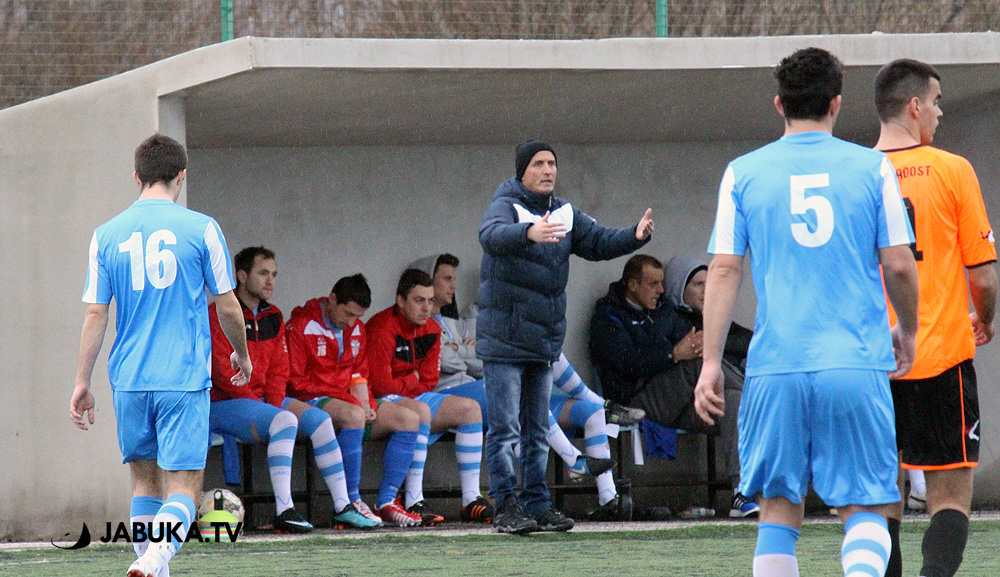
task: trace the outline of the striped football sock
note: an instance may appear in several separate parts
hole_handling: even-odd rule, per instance
[[[311,408],[303,412],[300,421],[304,433],[309,436],[313,446],[315,462],[331,494],[335,512],[339,512],[350,503],[346,481],[344,458],[333,428],[331,417],[323,410]]]
[[[584,383],[573,367],[561,352],[559,359],[552,365],[553,383],[559,390],[576,399],[593,403],[603,407],[605,402],[603,398],[598,395]]]
[[[581,453],[569,440],[562,429],[558,424],[555,418],[550,411],[549,416],[549,427],[547,435],[547,440],[551,449],[555,451],[564,461],[570,467],[574,465]]]
[[[281,411],[275,415],[269,426],[268,432],[269,436],[267,450],[270,479],[275,497],[276,509],[276,514],[279,515],[288,509],[293,507],[291,492],[291,467],[293,451],[298,428],[298,423],[294,414],[288,411]]]
[[[795,550],[800,531],[792,527],[773,523],[761,522],[758,529],[758,536],[753,563],[753,577],[798,577],[799,574]]]
[[[353,429],[343,428],[337,437],[342,454],[346,485],[349,497],[352,502],[361,499],[359,490],[361,474],[362,444],[364,429],[360,428]]]
[[[845,577],[884,577],[891,550],[891,542],[885,518],[873,512],[858,512],[848,518],[845,524],[846,532],[841,550],[842,564]]]
[[[134,524],[139,523],[148,527],[163,504],[162,498],[149,496],[137,496],[132,498],[130,512],[130,523]],[[149,544],[149,538],[144,529],[143,534],[147,535],[143,540],[134,539],[134,530],[133,533],[133,547],[137,557],[141,557],[145,552]]]
[[[415,503],[424,499],[422,489],[423,485],[424,469],[427,454],[428,442],[428,438],[430,434],[430,423],[420,423],[417,433],[412,460],[406,475],[405,485],[406,489],[405,494],[405,507],[409,508]]]
[[[456,428],[455,448],[462,489],[462,507],[466,506],[480,496],[480,480],[483,444],[483,423],[479,422],[462,424]]]
[[[181,547],[196,513],[194,502],[185,494],[175,494],[167,497],[153,520],[153,542],[149,546],[142,557],[152,559],[163,568],[167,567],[169,562]],[[176,527],[176,531],[172,533],[167,530],[167,534],[163,535],[164,530],[170,527]],[[173,536],[179,536],[179,540]]]
[[[380,509],[394,500],[405,479],[408,470],[413,458],[417,435],[417,431],[396,431],[390,437],[383,458],[383,474],[381,486],[377,496],[376,508]]]

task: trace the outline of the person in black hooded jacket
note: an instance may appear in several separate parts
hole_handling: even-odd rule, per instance
[[[705,287],[708,265],[702,260],[685,255],[676,255],[667,262],[665,270],[665,297],[673,308],[697,331],[701,331],[703,327],[702,311],[704,307]],[[753,331],[734,322],[730,328],[725,345],[724,358],[735,367],[742,370],[745,366]]]
[[[709,426],[697,415],[694,405],[694,388],[701,370],[702,334],[698,320],[688,304],[683,313],[664,297],[664,267],[657,258],[640,253],[630,258],[624,268],[622,278],[610,285],[608,293],[597,302],[592,320],[589,346],[591,360],[600,378],[604,394],[616,402],[638,407],[646,412],[646,418],[667,427],[722,436],[727,473],[734,488],[730,517],[746,517],[760,511],[756,503],[735,490],[740,478],[736,416],[721,418],[715,426]],[[744,376],[740,367],[727,361],[723,364],[725,375],[726,406],[739,407]],[[688,270],[681,281],[681,295],[692,271]]]

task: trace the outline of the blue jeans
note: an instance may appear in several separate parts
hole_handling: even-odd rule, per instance
[[[490,480],[490,495],[499,506],[510,496],[515,495],[516,478],[514,446],[521,440],[521,502],[527,516],[534,517],[551,508],[550,494],[545,481],[549,447],[546,438],[549,422],[549,403],[552,384],[551,364],[544,363],[520,363],[514,364],[485,361],[483,370],[485,383],[487,412],[486,457]]]

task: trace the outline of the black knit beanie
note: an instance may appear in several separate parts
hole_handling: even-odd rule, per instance
[[[537,140],[529,139],[519,144],[516,149],[516,157],[515,161],[516,175],[517,180],[521,181],[525,171],[534,156],[539,152],[544,151],[548,151],[552,153],[555,158],[556,154],[554,150],[549,144]]]

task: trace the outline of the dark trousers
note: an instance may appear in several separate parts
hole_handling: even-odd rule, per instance
[[[738,483],[740,473],[739,464],[737,418],[745,375],[742,370],[723,359],[725,415],[716,419],[715,426],[710,426],[697,415],[694,405],[694,391],[702,366],[701,358],[680,362],[640,384],[641,390],[630,400],[630,404],[644,410],[647,418],[667,427],[698,433],[717,434],[722,437],[726,473],[735,488]]]

